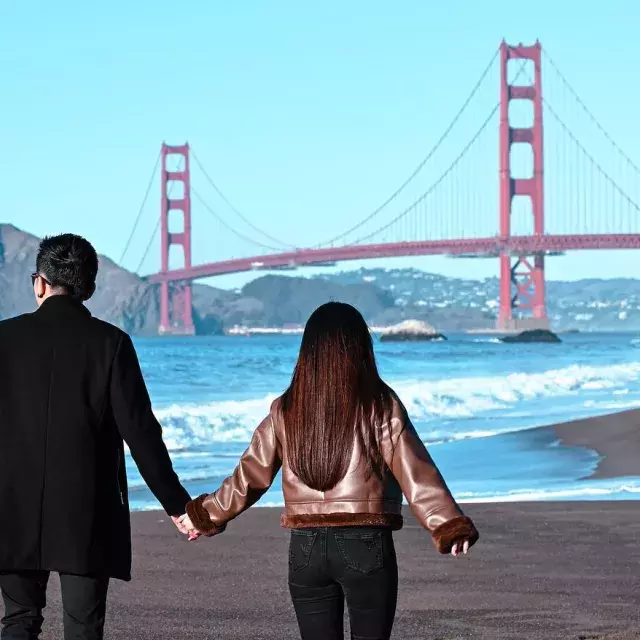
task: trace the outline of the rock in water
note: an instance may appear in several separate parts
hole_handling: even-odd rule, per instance
[[[507,336],[500,338],[501,341],[507,343],[560,343],[561,339],[554,333],[552,331],[540,329],[533,330],[527,330],[515,335]]]
[[[387,328],[380,334],[380,341],[420,341],[447,340],[443,334],[439,333],[430,325],[426,322],[414,320],[407,320]]]

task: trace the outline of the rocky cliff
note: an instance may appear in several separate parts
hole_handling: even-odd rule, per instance
[[[106,256],[100,256],[99,271],[96,293],[88,304],[93,314],[134,334],[156,334],[159,321],[159,303],[157,287],[150,285],[143,279],[132,273],[121,268]],[[32,311],[35,304],[29,275],[34,271],[39,239],[10,225],[0,223],[0,319]],[[198,322],[212,332],[221,331],[220,321],[212,321],[208,316],[216,307],[216,302],[227,294],[210,287],[197,286],[195,293],[202,316],[198,313]]]
[[[373,320],[380,317],[394,307],[393,295],[375,285],[366,282],[344,283],[316,279],[264,276],[248,284],[241,291],[227,291],[204,285],[194,285],[193,294],[194,320],[198,334],[215,334],[235,325],[269,326],[274,327],[303,324],[316,307],[329,300],[347,301],[358,307],[368,319]],[[96,295],[87,303],[93,314],[118,326],[130,333],[140,335],[156,334],[159,323],[159,302],[158,287],[150,284],[135,274],[121,268],[106,256],[101,256]],[[34,310],[33,292],[30,283],[30,275],[34,270],[39,239],[10,225],[0,223],[0,319]]]

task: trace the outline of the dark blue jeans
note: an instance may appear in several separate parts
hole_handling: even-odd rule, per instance
[[[391,531],[383,528],[346,527],[342,528],[320,528],[292,530],[289,557],[289,587],[301,634],[302,640],[343,640],[343,623],[345,598],[349,615],[352,640],[388,640],[391,634],[397,602],[398,576],[396,555]]]

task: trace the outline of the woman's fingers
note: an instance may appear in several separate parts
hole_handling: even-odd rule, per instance
[[[189,532],[188,539],[190,541],[194,541],[196,540],[203,535],[203,533],[197,529],[192,528]]]
[[[451,556],[457,557],[461,551],[463,554],[467,554],[469,549],[469,541],[468,539],[463,542],[456,542],[452,544],[451,551]]]

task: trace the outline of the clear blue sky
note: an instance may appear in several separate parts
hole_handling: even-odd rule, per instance
[[[598,118],[636,163],[640,165],[640,130],[638,124],[640,49],[637,32],[640,10],[634,0],[600,3],[595,10],[575,1],[433,3],[420,0],[391,3],[378,0],[235,2],[116,0],[106,3],[65,0],[54,2],[23,0],[0,3],[0,141],[0,181],[3,197],[1,219],[38,235],[70,230],[87,235],[102,253],[118,260],[136,216],[162,139],[175,144],[188,139],[212,176],[232,202],[257,225],[298,246],[313,244],[346,229],[376,207],[415,167],[451,120],[503,37],[512,42],[540,40]],[[549,277],[639,275],[640,254],[619,252],[604,254],[575,254],[550,261]],[[258,249],[232,236],[194,202],[194,262],[259,253]],[[454,261],[442,257],[383,262],[388,266],[414,266],[451,275],[486,276],[497,273],[497,261]],[[124,265],[137,267],[157,220],[159,187],[156,182]],[[452,148],[461,148],[499,92],[493,79],[470,113],[470,128],[452,134]],[[194,168],[193,184],[234,227],[256,236],[232,215]],[[598,156],[609,148],[593,129],[584,128],[580,139]],[[485,170],[497,175],[497,157],[491,151],[477,173],[469,169],[469,180],[477,186]],[[441,166],[432,167],[412,185],[416,194],[426,189]],[[146,274],[159,267],[159,249],[157,240],[142,269]],[[215,280],[217,285],[236,286],[254,275]],[[399,210],[391,206],[379,219],[390,220]],[[627,177],[631,190],[638,194],[637,177]]]

